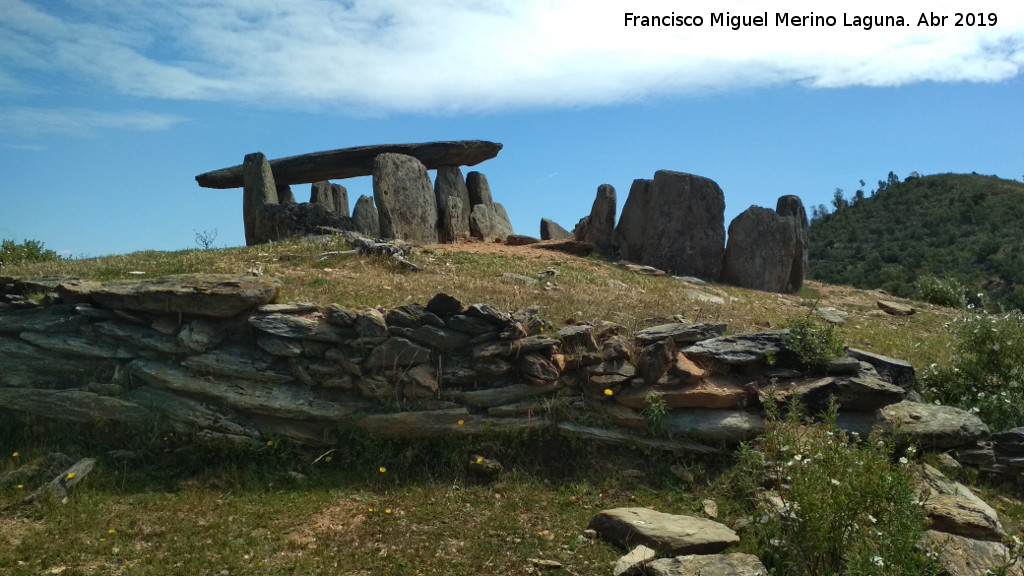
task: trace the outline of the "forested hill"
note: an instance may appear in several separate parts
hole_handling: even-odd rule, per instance
[[[834,213],[826,213],[823,206],[815,209],[809,231],[810,251],[809,276],[816,280],[865,288],[882,288],[898,296],[914,296],[918,279],[926,276],[959,280],[972,294],[981,291],[1006,308],[1024,308],[1024,183],[974,174],[945,174],[908,178],[901,182],[890,173],[889,183],[880,182],[879,191],[867,198],[860,192],[854,200],[844,200],[841,191],[837,190]]]

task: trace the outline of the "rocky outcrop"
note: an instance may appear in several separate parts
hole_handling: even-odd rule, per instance
[[[542,218],[540,225],[540,240],[560,240],[569,238],[571,233],[550,219]]]
[[[573,232],[573,236],[575,240],[592,244],[597,252],[609,256],[613,255],[613,239],[615,228],[615,218],[617,206],[615,189],[611,185],[603,184],[598,188],[596,197],[589,215],[583,218],[577,225]]]
[[[352,213],[352,223],[354,231],[370,238],[380,238],[380,231],[379,214],[374,204],[372,196],[361,195],[354,207]]]
[[[414,157],[388,153],[377,156],[374,162],[373,181],[374,199],[379,213],[380,233],[382,238],[394,238],[416,243],[431,244],[438,242],[437,225],[437,205],[428,175],[426,167]]]
[[[501,144],[486,141],[468,140],[464,141],[436,142],[413,144],[391,144],[364,146],[320,152],[271,160],[270,166],[278,182],[284,184],[296,184],[371,175],[374,169],[375,157],[388,152],[414,157],[429,169],[435,169],[444,166],[472,166],[496,156],[502,148]],[[243,166],[234,166],[197,175],[196,180],[201,187],[224,189],[243,186]]]
[[[733,220],[729,227],[728,242],[723,261],[721,278],[723,282],[747,288],[775,292],[790,292],[793,288],[794,263],[800,262],[802,253],[799,238],[799,226],[792,217],[781,216],[773,210],[752,206]],[[802,285],[802,273],[799,285]]]

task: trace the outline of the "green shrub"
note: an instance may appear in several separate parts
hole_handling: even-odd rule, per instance
[[[49,249],[45,249],[43,243],[35,240],[25,240],[22,244],[17,244],[12,240],[3,240],[0,244],[0,267],[22,263],[45,262],[61,260],[61,257],[55,252]]]
[[[785,339],[786,349],[793,354],[801,365],[813,369],[822,369],[831,361],[844,355],[844,343],[834,326],[809,314],[791,319],[785,326],[790,332]]]
[[[922,276],[916,282],[916,297],[922,301],[941,306],[945,306],[962,310],[966,305],[966,290],[963,284],[953,279],[943,279],[933,276]]]
[[[836,410],[834,404],[822,423],[803,422],[800,407],[794,405],[784,420],[768,408],[768,420],[760,452],[745,446],[741,451],[740,471],[748,479],[764,478],[774,497],[774,505],[761,491],[749,494],[758,502],[757,520],[754,526],[759,556],[773,573],[784,576],[826,575],[924,575],[938,573],[935,560],[916,546],[926,527],[926,516],[917,495],[908,458],[913,451],[895,461],[892,441],[875,434],[858,444],[835,426]],[[758,491],[756,484],[747,488]]]
[[[646,420],[651,431],[660,431],[663,426],[663,419],[669,410],[663,393],[655,390],[651,390],[646,394],[645,399],[647,406],[643,409],[642,413]]]
[[[994,430],[1003,430],[1024,425],[1024,390],[1021,385],[1024,368],[1024,316],[1019,311],[1002,315],[975,314],[954,320],[946,325],[952,336],[950,366],[942,367],[933,362],[922,374],[922,391],[927,399],[958,407],[975,413]]]

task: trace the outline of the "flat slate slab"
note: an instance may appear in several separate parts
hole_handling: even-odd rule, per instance
[[[665,513],[643,508],[634,507],[604,510],[595,516],[589,524],[602,538],[610,542],[629,547],[641,544],[655,550],[661,555],[715,554],[739,542],[739,538],[735,532],[722,524],[706,519]]]
[[[477,140],[464,140],[421,143],[372,145],[317,152],[271,160],[269,162],[276,185],[285,185],[306,183],[371,175],[373,171],[374,159],[382,153],[395,153],[415,157],[429,169],[435,169],[441,166],[472,166],[496,156],[503,146],[499,143]],[[242,164],[200,174],[195,177],[201,187],[220,189],[237,188],[244,186]]]

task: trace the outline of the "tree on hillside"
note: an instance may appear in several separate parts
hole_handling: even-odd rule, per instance
[[[849,202],[844,198],[844,191],[840,188],[837,187],[834,192],[833,197],[832,204],[836,213],[840,210],[849,206]]]

